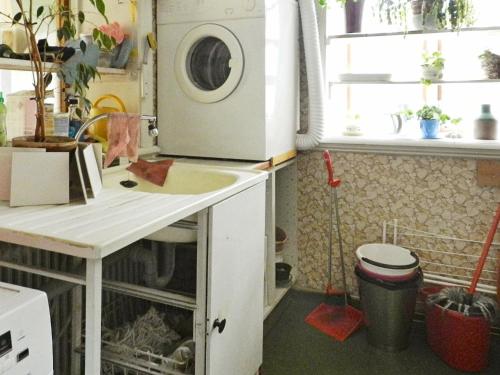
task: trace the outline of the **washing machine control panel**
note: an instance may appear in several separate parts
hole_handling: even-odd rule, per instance
[[[162,0],[158,2],[158,24],[177,23],[199,21],[210,21],[243,18],[263,17],[265,12],[266,0]],[[275,2],[277,0],[267,0],[267,4]]]

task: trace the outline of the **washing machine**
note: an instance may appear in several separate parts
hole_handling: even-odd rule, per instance
[[[48,300],[46,294],[40,291],[0,282],[0,375],[53,375],[52,333]]]
[[[295,150],[296,131],[298,126],[299,59],[298,30],[298,6],[296,0],[158,0],[158,92],[159,144],[163,154],[246,160],[266,160]]]

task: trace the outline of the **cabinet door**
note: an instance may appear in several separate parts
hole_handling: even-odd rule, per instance
[[[207,309],[207,375],[254,375],[262,363],[263,339],[263,311],[265,224],[265,184],[261,183],[211,208],[209,214],[208,292]]]

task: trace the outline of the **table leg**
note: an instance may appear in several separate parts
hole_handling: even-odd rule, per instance
[[[85,358],[85,375],[96,375],[101,373],[100,369],[101,365],[101,323],[102,301],[102,259],[87,259],[86,264],[86,318]]]

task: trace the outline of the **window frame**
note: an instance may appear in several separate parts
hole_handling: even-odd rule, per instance
[[[405,155],[415,155],[479,159],[500,160],[500,128],[497,140],[487,141],[483,140],[461,139],[437,139],[433,140],[400,138],[396,135],[382,139],[366,136],[337,136],[323,137],[317,149],[333,149],[337,151]],[[318,7],[318,27],[320,39],[320,50],[321,54],[325,88],[327,95],[330,89],[326,69],[326,60],[329,37],[327,29],[327,13],[328,11],[326,7]],[[324,127],[333,126],[327,117]],[[435,89],[440,91],[438,84]]]

